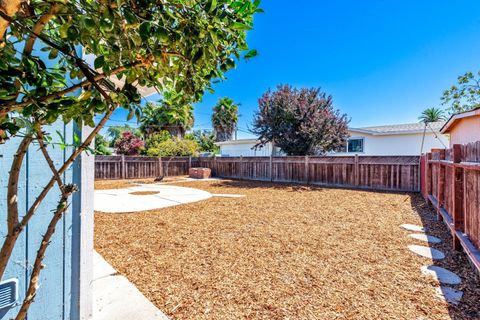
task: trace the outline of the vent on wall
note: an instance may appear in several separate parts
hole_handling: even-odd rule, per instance
[[[18,280],[16,279],[10,279],[3,282],[0,282],[0,310],[4,309],[9,308],[15,305],[18,298]]]

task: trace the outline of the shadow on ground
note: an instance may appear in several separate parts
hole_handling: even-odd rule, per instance
[[[427,204],[420,194],[412,194],[411,201],[412,208],[418,215],[422,222],[422,224],[427,230],[426,234],[434,236],[441,239],[441,243],[435,244],[417,241],[412,238],[412,244],[417,244],[427,246],[442,251],[445,255],[445,259],[441,260],[435,260],[430,264],[432,265],[444,268],[457,274],[462,279],[462,283],[457,285],[444,285],[451,288],[463,291],[463,296],[461,301],[458,305],[448,304],[449,312],[451,319],[480,319],[480,278],[469,261],[465,253],[453,250],[453,240],[448,228],[443,222],[438,220],[435,210],[431,205]]]

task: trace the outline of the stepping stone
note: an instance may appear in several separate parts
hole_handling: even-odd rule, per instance
[[[440,260],[445,258],[445,254],[442,252],[438,250],[429,247],[423,246],[413,245],[409,245],[408,247],[410,251],[411,251],[421,256],[435,260]]]
[[[434,278],[440,282],[446,284],[456,285],[461,283],[461,280],[459,276],[452,272],[446,269],[436,266],[431,265],[429,266],[423,266],[422,265],[421,270],[424,275],[430,276]]]
[[[463,296],[463,292],[449,287],[443,286],[439,287],[441,288],[436,288],[436,293],[437,297],[438,297],[445,300],[449,303],[454,304],[458,304],[461,300]]]
[[[426,229],[423,227],[415,225],[409,224],[403,224],[399,226],[402,228],[410,231],[421,232],[426,232]]]
[[[440,243],[442,242],[441,239],[440,239],[436,237],[423,234],[410,234],[409,236],[414,239],[427,242],[430,243]]]
[[[245,197],[245,195],[233,194],[212,194],[212,196],[217,197],[234,198],[240,198]]]

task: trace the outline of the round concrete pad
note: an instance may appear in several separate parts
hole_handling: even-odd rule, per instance
[[[402,228],[410,231],[421,232],[426,232],[426,229],[423,227],[415,225],[409,224],[403,224],[399,226]]]
[[[436,288],[437,297],[444,299],[449,303],[454,304],[458,304],[461,300],[463,296],[463,292],[449,287],[443,286],[439,287],[441,288]]]
[[[440,260],[445,258],[445,257],[444,253],[438,250],[429,247],[414,245],[409,245],[408,247],[410,251],[411,251],[421,256],[435,260]]]
[[[144,184],[123,189],[101,190],[96,190],[95,193],[94,207],[95,211],[110,213],[137,212],[150,210],[167,207],[204,200],[213,196],[206,191],[190,188],[168,185],[148,184]],[[137,195],[144,191],[145,195]],[[154,191],[159,193],[153,193]],[[137,194],[131,194],[132,192]]]
[[[441,239],[440,239],[436,237],[423,234],[410,234],[409,236],[414,239],[427,242],[430,243],[441,243]]]
[[[436,266],[431,265],[429,266],[422,266],[421,269],[422,273],[428,276],[430,276],[434,278],[440,282],[446,284],[456,285],[461,283],[461,280],[459,276],[452,272],[446,269]]]

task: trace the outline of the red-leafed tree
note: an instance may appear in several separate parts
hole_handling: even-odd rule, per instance
[[[252,132],[258,135],[260,142],[256,147],[261,147],[270,141],[288,155],[315,155],[337,150],[344,146],[348,137],[348,120],[346,115],[339,112],[333,105],[332,97],[323,92],[318,88],[305,88],[297,89],[287,85],[279,85],[276,91],[267,90],[258,101],[259,109],[255,115]]]
[[[129,131],[125,131],[127,132],[122,133],[122,137],[115,143],[115,150],[117,154],[132,155],[138,155],[144,147],[144,141],[139,138]]]

